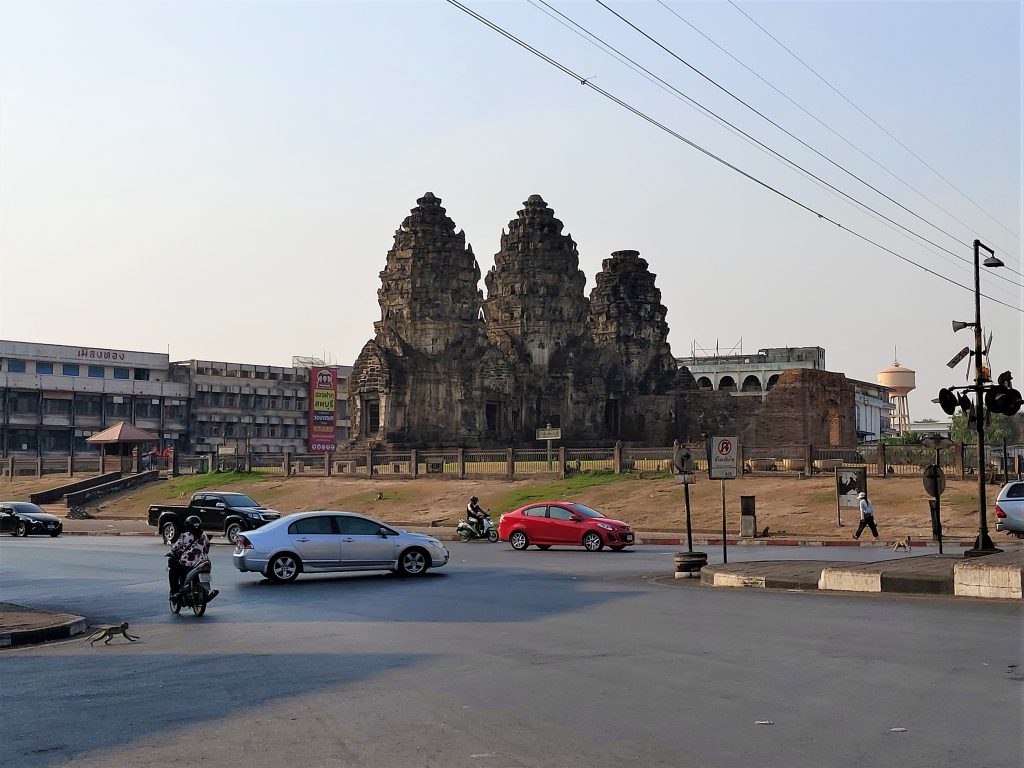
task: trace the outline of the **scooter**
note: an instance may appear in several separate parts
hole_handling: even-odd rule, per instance
[[[476,527],[464,519],[460,519],[458,523],[456,532],[462,541],[467,541],[479,539],[485,539],[493,544],[499,540],[498,531],[494,526],[489,515],[485,514],[481,521],[482,532]]]
[[[204,615],[207,605],[218,593],[212,589],[212,564],[208,559],[204,559],[192,568],[182,579],[182,587],[178,595],[169,598],[169,605],[172,613],[177,614],[185,607],[189,607],[197,617]],[[170,559],[168,559],[168,570],[170,570]]]

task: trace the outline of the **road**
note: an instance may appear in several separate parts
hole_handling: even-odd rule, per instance
[[[93,647],[74,641],[0,653],[0,766],[18,766],[322,766],[551,767],[600,766],[1020,766],[1023,675],[1015,674],[1022,655],[1022,608],[988,601],[709,589],[669,579],[674,548],[644,547],[621,553],[512,551],[505,545],[453,544],[451,564],[418,580],[376,575],[314,576],[277,586],[232,569],[228,547],[214,548],[215,584],[223,591],[205,618],[169,615],[161,546],[154,538],[67,538],[0,541],[0,600],[80,613],[97,623],[129,621],[140,642]],[[730,549],[730,560],[827,557],[875,559],[892,555],[887,549],[770,548]]]

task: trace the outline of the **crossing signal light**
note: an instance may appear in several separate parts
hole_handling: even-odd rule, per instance
[[[942,410],[948,415],[954,415],[958,402],[956,395],[948,389],[942,388],[939,392],[938,402]]]
[[[998,385],[988,390],[985,397],[985,403],[990,412],[1005,415],[1014,415],[1022,408],[1022,396],[1020,391],[1004,385]]]

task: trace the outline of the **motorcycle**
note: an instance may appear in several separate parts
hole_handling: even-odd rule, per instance
[[[208,603],[217,595],[212,588],[211,563],[208,559],[204,559],[189,570],[182,580],[182,586],[177,596],[169,597],[169,604],[171,612],[177,615],[184,607],[189,607],[197,617],[204,615]],[[171,566],[169,554],[168,556],[168,571]]]
[[[481,521],[482,534],[480,529],[473,525],[465,519],[460,519],[457,526],[456,533],[463,542],[478,539],[485,539],[493,544],[499,540],[498,530],[493,525],[490,516],[485,514]]]

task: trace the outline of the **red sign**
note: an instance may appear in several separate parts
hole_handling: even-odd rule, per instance
[[[335,368],[319,367],[311,367],[309,379],[310,387],[309,399],[310,407],[308,429],[308,443],[310,452],[336,451],[336,408],[337,372]]]

